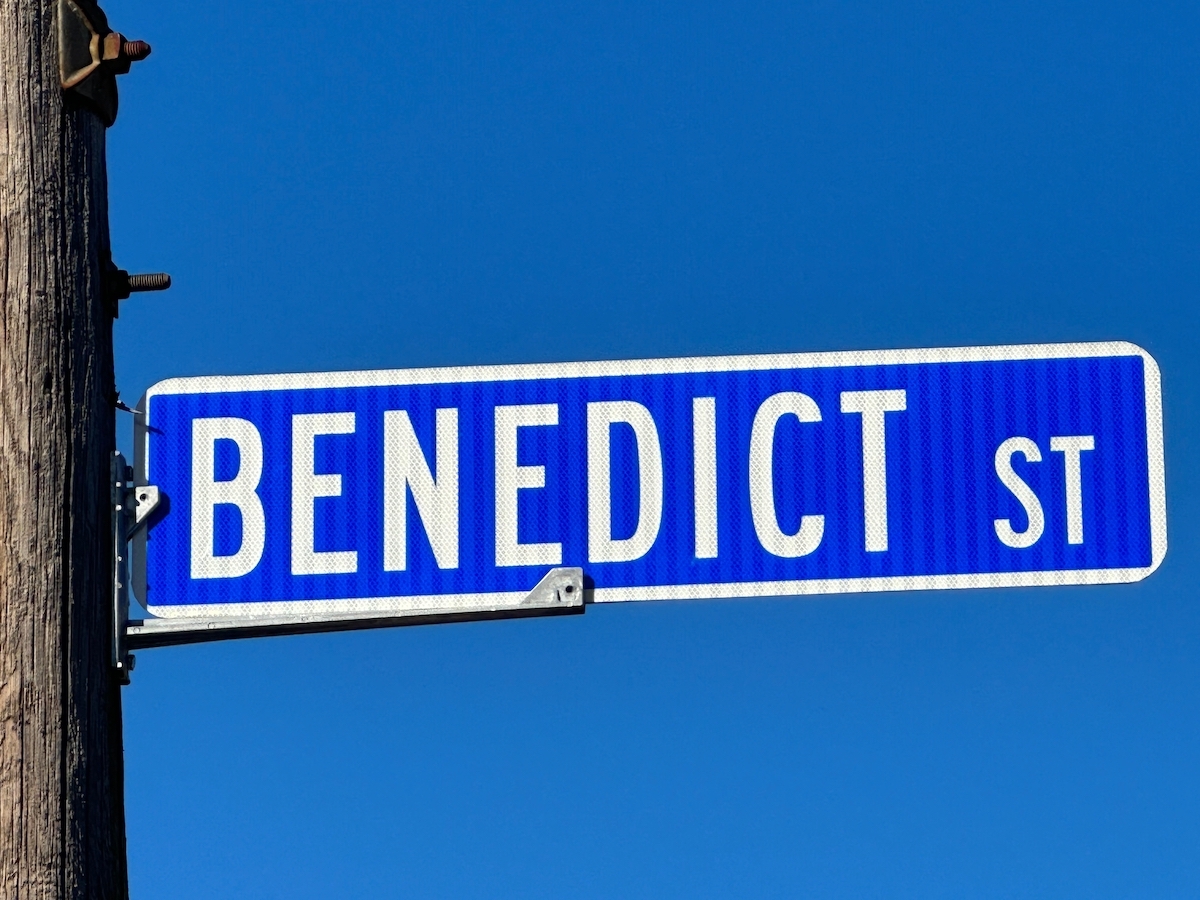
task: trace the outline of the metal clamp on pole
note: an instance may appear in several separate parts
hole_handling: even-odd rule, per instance
[[[127,73],[133,63],[145,59],[151,52],[151,46],[143,41],[129,41],[108,26],[107,17],[94,0],[58,0],[60,84],[66,93],[97,114],[107,128],[113,124],[117,115],[118,99],[116,76]]]
[[[149,516],[160,503],[159,487],[147,485],[134,486],[133,471],[120,452],[114,452],[110,463],[110,491],[113,549],[112,583],[113,589],[111,644],[111,663],[122,684],[128,684],[135,661],[134,656],[127,652],[127,630],[129,619],[129,586],[130,580],[129,541],[148,524]]]

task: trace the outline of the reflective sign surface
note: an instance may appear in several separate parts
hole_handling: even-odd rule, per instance
[[[723,597],[852,591],[1117,582],[1141,579],[1159,565],[1166,551],[1160,382],[1154,360],[1134,345],[1113,343],[577,363],[422,370],[174,379],[154,386],[141,403],[138,476],[168,498],[140,556],[142,601],[159,616],[344,613],[458,603],[529,590],[553,566],[582,566],[593,601]]]

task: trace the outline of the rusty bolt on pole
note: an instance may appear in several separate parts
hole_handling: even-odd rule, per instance
[[[122,56],[126,57],[132,61],[142,61],[151,54],[151,47],[147,42],[139,40],[133,41],[126,40],[122,42],[121,52]]]
[[[119,301],[127,299],[132,293],[165,290],[171,287],[171,276],[166,273],[129,274],[126,270],[110,265],[104,277],[104,293],[114,319],[119,316]]]
[[[171,285],[171,276],[166,273],[133,274],[128,276],[128,287],[131,292],[159,291],[168,289]]]
[[[117,32],[113,32],[104,37],[102,47],[102,65],[107,67],[113,75],[127,74],[133,63],[143,60],[151,54],[151,46],[147,42],[139,40],[133,41],[126,40],[123,35]]]

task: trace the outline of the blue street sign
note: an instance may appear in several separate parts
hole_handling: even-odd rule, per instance
[[[139,483],[157,486],[165,501],[135,559],[139,597],[154,616],[340,616],[401,610],[487,607],[524,595],[554,567],[582,567],[588,599],[607,601],[1126,582],[1147,577],[1166,555],[1166,533],[1160,376],[1153,358],[1133,344],[1105,343],[575,363],[365,372],[171,379],[154,386],[142,400],[137,443]]]

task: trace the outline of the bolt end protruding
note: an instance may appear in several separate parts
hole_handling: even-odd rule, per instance
[[[128,275],[128,288],[130,292],[161,291],[171,287],[171,276],[166,273],[148,273],[148,274]]]
[[[150,55],[152,51],[149,43],[140,40],[132,41],[125,40],[122,44],[121,51],[122,55],[132,61],[139,61],[143,60]]]

